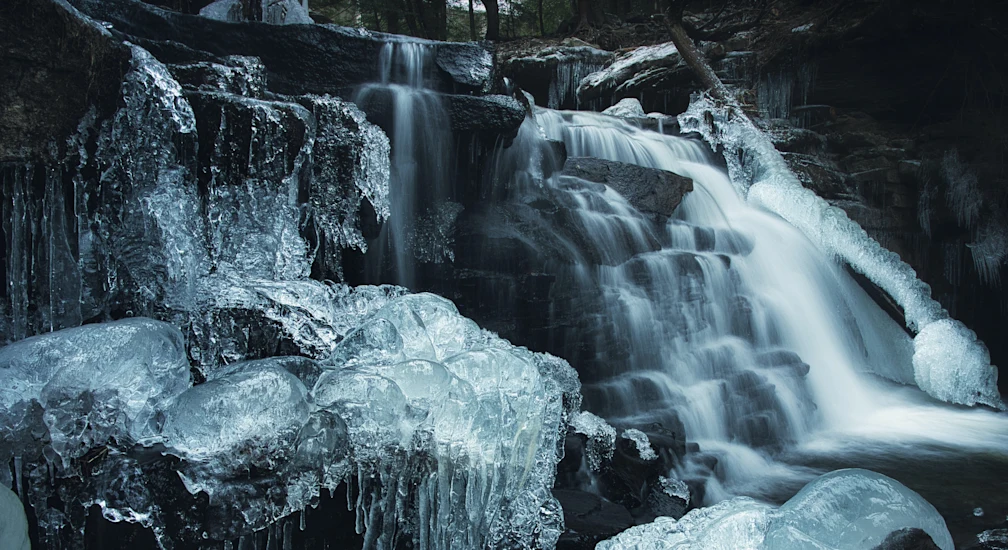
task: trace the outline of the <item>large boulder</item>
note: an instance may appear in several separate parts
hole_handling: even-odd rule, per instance
[[[620,194],[632,205],[640,211],[667,217],[671,216],[686,194],[694,189],[692,180],[667,171],[601,159],[584,157],[572,157],[567,159],[562,172],[563,175],[576,177],[584,180],[605,184]]]

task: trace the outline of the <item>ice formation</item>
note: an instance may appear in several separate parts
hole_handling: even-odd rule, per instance
[[[737,497],[711,506],[692,510],[679,520],[668,517],[658,517],[654,522],[633,527],[608,540],[601,542],[596,546],[596,550],[760,550],[764,548],[762,542],[773,511],[772,507],[747,497]]]
[[[983,202],[983,197],[980,191],[977,177],[961,159],[957,150],[953,149],[946,152],[941,163],[942,174],[947,185],[946,196],[949,206],[955,214],[960,225],[967,228],[973,227],[978,220]]]
[[[917,278],[915,271],[896,254],[882,247],[843,212],[801,185],[768,137],[734,106],[723,106],[705,94],[694,97],[687,111],[678,117],[683,132],[696,131],[714,147],[723,147],[731,180],[740,194],[751,204],[763,207],[779,215],[803,232],[808,238],[827,253],[845,261],[884,290],[903,308],[908,328],[920,334],[929,325],[938,321],[947,321],[927,334],[915,347],[929,349],[936,338],[944,338],[943,346],[958,350],[962,359],[951,363],[936,363],[934,353],[917,353],[914,360],[915,380],[925,382],[920,388],[941,400],[968,405],[983,404],[998,408],[1004,407],[996,386],[996,368],[990,365],[987,348],[957,321],[949,319],[948,314],[931,296],[930,287]],[[950,382],[961,378],[977,385]]]
[[[807,485],[775,513],[766,536],[765,544],[768,549],[783,550],[818,548],[833,550],[851,550],[875,547],[893,531],[904,528],[920,528],[929,534],[937,546],[945,550],[954,550],[954,545],[944,520],[934,507],[915,492],[889,477],[863,469],[844,469],[825,474]]]
[[[984,345],[978,341],[975,333],[960,322],[950,319],[942,319],[924,326],[915,338],[913,361],[916,384],[936,398],[946,401],[968,404],[983,403],[993,406],[1000,405],[1000,397],[997,391],[997,368],[990,365],[989,353]]]
[[[589,97],[595,97],[611,92],[620,84],[645,69],[657,66],[667,66],[674,65],[680,61],[681,57],[673,43],[669,42],[655,45],[640,47],[620,56],[608,67],[585,76],[580,82],[577,93],[580,98]]]
[[[624,98],[612,106],[602,111],[605,114],[622,117],[643,117],[647,116],[639,100],[635,98]]]
[[[623,430],[622,437],[631,441],[636,448],[641,459],[646,461],[655,460],[659,457],[652,448],[647,435],[638,429],[632,428]]]
[[[262,21],[272,24],[311,24],[314,22],[309,15],[307,1],[289,0],[261,0]],[[223,21],[238,22],[248,20],[244,12],[242,0],[216,0],[200,10],[200,15],[206,17]]]
[[[589,468],[593,471],[599,471],[604,463],[612,459],[614,453],[616,440],[616,430],[601,418],[594,414],[583,410],[572,418],[570,425],[573,431],[587,437],[586,454]]]
[[[237,363],[208,371],[206,382],[192,387],[181,332],[165,323],[139,318],[79,327],[27,339],[0,349],[5,435],[5,456],[37,466],[42,456],[59,456],[55,476],[72,476],[77,460],[95,448],[107,447],[104,470],[121,484],[120,499],[108,499],[107,488],[79,495],[82,504],[101,503],[106,518],[149,525],[163,541],[197,535],[220,541],[264,527],[317,501],[320,490],[348,483],[357,503],[358,527],[370,547],[392,548],[404,536],[421,548],[553,547],[563,528],[559,506],[549,493],[569,419],[580,406],[580,387],[573,369],[562,360],[512,346],[459,315],[452,302],[430,294],[412,295],[365,287],[333,294],[344,299],[329,308],[343,313],[331,329],[336,336],[328,359],[318,362],[302,357],[278,357]],[[166,481],[143,469],[127,449],[133,442],[163,446],[165,453],[182,459],[175,470],[189,493],[209,496],[205,519],[174,526],[156,489]],[[35,456],[26,456],[21,442],[37,439],[38,430],[48,431],[51,441]],[[14,420],[27,403],[41,405],[42,416]],[[47,507],[36,497],[32,503],[44,517]]]
[[[954,546],[944,520],[927,501],[895,480],[874,472],[858,469],[845,469],[828,473],[812,481],[778,509],[745,497],[737,497],[712,506],[693,510],[677,521],[667,517],[657,518],[653,523],[636,526],[596,546],[600,550],[700,550],[725,549],[806,550],[861,550],[874,547],[894,531],[905,528],[920,528],[929,534],[942,550],[952,550]]]
[[[59,458],[64,467],[87,451],[111,438],[126,442],[145,441],[157,436],[156,415],[190,384],[189,366],[181,332],[169,324],[145,318],[133,318],[110,323],[78,327],[32,337],[0,348],[0,424],[5,430],[22,422],[16,416],[26,403],[37,402],[44,408],[43,421],[51,439],[49,447]],[[7,461],[32,446],[15,427],[0,447],[0,457]]]
[[[193,317],[205,315],[210,304],[226,301],[221,287],[249,287],[248,279],[278,280],[304,278],[315,262],[325,276],[337,278],[342,248],[365,248],[360,219],[363,202],[369,202],[379,221],[388,217],[389,144],[386,135],[351,104],[328,96],[262,99],[264,67],[254,58],[228,57],[220,63],[164,65],[142,48],[132,46],[132,63],[121,84],[122,107],[107,120],[97,122],[93,114],[82,120],[78,134],[71,138],[73,195],[61,191],[60,170],[46,170],[44,194],[33,189],[40,167],[4,171],[2,185],[12,198],[5,253],[12,289],[2,304],[6,322],[0,341],[10,341],[41,332],[79,325],[85,319],[109,318],[112,309],[122,308],[136,315]],[[212,351],[195,349],[198,356]]]

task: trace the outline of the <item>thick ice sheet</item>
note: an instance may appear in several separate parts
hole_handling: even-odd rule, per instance
[[[933,507],[919,495],[892,478],[863,469],[845,469],[828,473],[811,482],[778,509],[745,497],[737,497],[706,508],[695,509],[679,520],[660,516],[652,523],[634,527],[598,545],[599,550],[731,549],[792,550],[862,550],[874,547],[894,531],[906,528],[921,528],[944,550],[952,550],[954,546],[944,520]]]

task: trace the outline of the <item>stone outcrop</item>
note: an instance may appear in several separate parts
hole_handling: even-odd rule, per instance
[[[605,184],[623,196],[631,204],[640,211],[667,217],[671,216],[686,194],[693,190],[693,181],[670,172],[593,158],[576,157],[567,159],[562,172],[563,175],[576,177],[585,180]]]
[[[236,24],[168,11],[133,0],[72,0],[73,4],[87,15],[110,24],[113,35],[144,47],[164,62],[177,63],[235,55],[256,56],[265,65],[270,91],[290,95],[336,93],[374,80],[381,50],[385,43],[396,38],[390,35],[329,25],[286,25]],[[436,61],[439,68],[435,89],[449,93],[485,93],[493,88],[493,57],[486,48],[476,43],[435,43]]]

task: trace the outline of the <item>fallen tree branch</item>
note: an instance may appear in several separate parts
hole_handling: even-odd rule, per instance
[[[672,40],[684,61],[693,71],[704,86],[708,88],[713,97],[730,104],[741,112],[741,109],[728,90],[714,72],[679,21],[670,21],[670,32]]]

